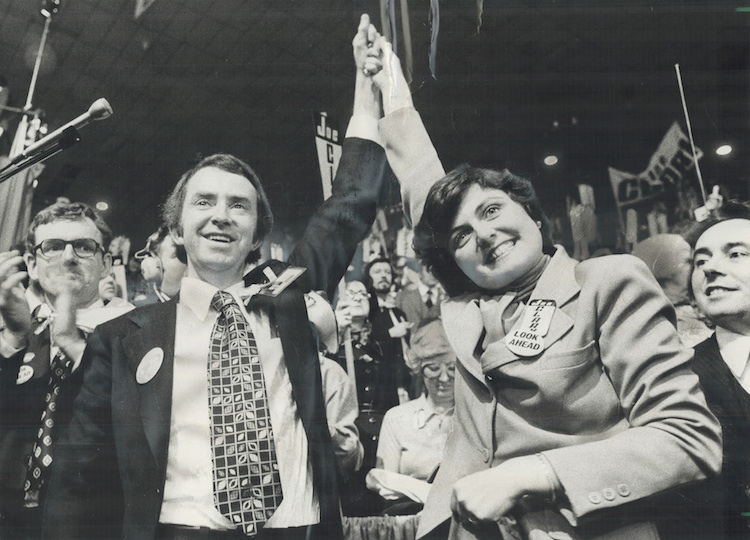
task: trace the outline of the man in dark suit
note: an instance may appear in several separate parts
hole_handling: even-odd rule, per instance
[[[379,344],[383,354],[383,359],[398,387],[401,401],[406,401],[414,390],[411,381],[410,372],[405,362],[404,353],[407,343],[409,329],[412,325],[401,310],[395,306],[395,294],[392,290],[393,282],[393,269],[388,258],[377,258],[368,263],[364,271],[364,283],[367,289],[369,296],[370,309],[368,319],[372,326],[372,338]]]
[[[721,422],[724,441],[724,458],[720,482],[722,494],[713,503],[724,507],[724,529],[727,538],[750,538],[750,449],[750,366],[748,360],[750,353],[750,212],[745,206],[730,203],[723,211],[722,217],[699,224],[691,235],[691,243],[694,249],[691,291],[699,310],[715,325],[715,334],[696,346],[693,367],[699,378],[709,406]]]
[[[0,310],[4,323],[0,336],[0,538],[38,538],[41,533],[41,517],[49,476],[54,460],[54,447],[70,420],[73,401],[82,382],[86,366],[81,360],[85,343],[84,332],[90,332],[96,324],[120,315],[134,306],[119,299],[105,307],[99,296],[99,281],[110,272],[111,257],[107,250],[112,236],[110,229],[93,209],[86,204],[61,202],[40,211],[29,226],[24,254],[14,250],[0,254]],[[52,381],[51,374],[58,363],[65,374],[64,380]],[[22,284],[29,277],[32,281],[27,289]]]
[[[209,156],[182,177],[166,202],[164,216],[178,249],[186,255],[187,272],[176,300],[144,307],[99,328],[89,339],[84,357],[92,365],[75,405],[69,435],[59,446],[59,465],[52,478],[44,523],[45,538],[97,538],[116,536],[132,539],[234,539],[252,536],[262,539],[341,538],[341,529],[335,458],[327,425],[316,345],[308,322],[302,292],[315,288],[331,292],[344,273],[354,250],[372,222],[385,163],[382,147],[351,132],[356,123],[350,123],[331,197],[319,209],[289,261],[308,269],[300,279],[273,295],[264,283],[282,274],[284,263],[263,264],[245,277],[246,265],[257,260],[261,244],[273,225],[271,211],[257,176],[245,163],[229,155]],[[239,360],[240,369],[259,357],[264,382],[247,384],[244,374],[231,383],[245,393],[224,402],[225,393],[214,394],[214,376],[229,379],[224,373],[214,373],[214,363],[246,347],[250,356]],[[230,320],[219,300],[242,311],[232,322],[247,328],[227,337],[230,347],[214,354],[220,320]],[[252,438],[267,430],[261,412],[267,408],[273,436],[262,450],[275,449],[275,458],[256,464]],[[239,431],[216,432],[217,414],[259,428],[258,433],[241,440]],[[360,94],[373,88],[358,68],[354,112],[373,121],[380,111],[362,110]],[[354,41],[355,57],[364,59],[370,20],[363,19]],[[125,502],[120,507],[122,531],[109,525],[119,517],[103,511],[120,492]],[[262,472],[257,484],[247,476],[236,478],[234,470],[242,466]],[[102,473],[119,471],[119,486],[102,483]],[[233,409],[217,413],[215,400]],[[273,506],[261,502],[264,495],[273,495]],[[232,489],[225,502],[219,489]],[[263,406],[250,405],[262,394]],[[242,516],[234,514],[233,505],[241,506]]]

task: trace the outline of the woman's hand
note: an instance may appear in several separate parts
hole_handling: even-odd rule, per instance
[[[533,455],[511,459],[493,468],[466,476],[455,483],[452,490],[451,507],[454,519],[469,528],[488,522],[496,522],[509,513],[523,496],[533,494],[551,496],[551,484],[538,457]]]
[[[382,36],[378,36],[369,49],[363,69],[372,76],[373,80],[381,92],[385,115],[399,109],[413,106],[411,92],[402,70],[399,58],[394,54],[390,43]]]

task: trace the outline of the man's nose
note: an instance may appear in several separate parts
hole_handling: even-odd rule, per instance
[[[223,203],[219,202],[214,206],[212,216],[212,221],[216,222],[225,223],[229,221],[229,213],[227,205]]]
[[[72,244],[66,244],[62,253],[62,258],[67,261],[73,260],[77,260],[77,255],[76,255]]]

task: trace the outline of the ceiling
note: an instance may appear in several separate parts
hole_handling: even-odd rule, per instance
[[[82,127],[80,143],[49,160],[34,197],[36,208],[62,195],[94,204],[102,199],[111,205],[105,216],[115,232],[129,235],[137,247],[156,226],[159,206],[176,179],[200,156],[223,150],[248,160],[263,180],[279,223],[298,232],[322,198],[314,139],[313,111],[326,111],[344,127],[350,111],[354,76],[350,44],[361,12],[367,12],[379,23],[379,0],[157,0],[136,20],[136,0],[63,0],[60,12],[53,17],[33,101],[53,130],[81,114],[99,97],[106,97],[115,112],[111,118]],[[604,208],[609,198],[607,167],[638,173],[644,169],[663,135],[675,120],[686,127],[674,67],[679,62],[696,144],[707,152],[700,165],[707,182],[721,182],[738,195],[746,198],[750,173],[750,11],[737,1],[611,0],[607,1],[509,0],[484,1],[480,20],[477,0],[441,0],[435,79],[428,64],[430,29],[430,0],[399,0],[407,8],[412,37],[414,99],[447,167],[466,161],[479,165],[510,168],[533,179],[547,204],[555,207],[578,181],[592,183]],[[12,106],[23,107],[45,19],[39,14],[40,0],[0,0],[0,72],[9,82]],[[732,142],[736,152],[721,161],[711,153],[716,143]],[[551,150],[561,155],[561,164],[550,170],[540,160]]]

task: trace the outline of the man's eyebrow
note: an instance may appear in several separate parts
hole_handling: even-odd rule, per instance
[[[195,192],[191,197],[193,200],[201,198],[210,199],[215,199],[216,197],[217,196],[213,193],[209,192]]]
[[[724,250],[728,250],[737,247],[743,247],[748,248],[750,245],[750,243],[741,241],[735,241],[737,242],[732,242],[728,243],[724,246]]]

